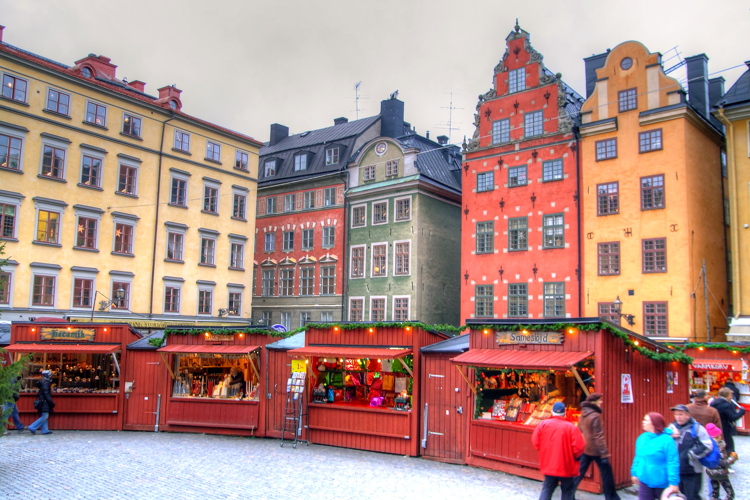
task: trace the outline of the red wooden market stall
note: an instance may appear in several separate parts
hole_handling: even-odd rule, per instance
[[[307,325],[305,347],[288,351],[289,355],[307,360],[309,442],[313,443],[412,456],[419,455],[420,400],[419,379],[420,368],[420,348],[445,339],[449,335],[424,329],[418,323],[342,323],[344,324]]]
[[[12,324],[11,343],[6,349],[17,358],[30,353],[31,359],[25,365],[22,377],[22,386],[18,406],[21,419],[26,426],[38,417],[33,405],[37,392],[36,381],[40,380],[42,369],[52,370],[54,410],[49,422],[50,429],[101,430],[121,430],[123,425],[124,385],[121,381],[128,378],[122,367],[127,360],[126,345],[140,338],[140,334],[126,324],[78,323],[74,324],[64,323],[25,322]]]
[[[568,418],[574,422],[578,420],[580,403],[590,391],[603,393],[603,418],[616,484],[622,487],[630,484],[630,470],[636,438],[642,433],[641,420],[647,412],[658,411],[671,421],[670,406],[689,402],[688,357],[642,336],[595,318],[558,320],[525,320],[521,323],[507,320],[469,320],[469,350],[453,358],[452,362],[460,367],[474,398],[474,406],[464,414],[469,418],[466,462],[470,465],[497,470],[535,479],[543,479],[539,471],[538,454],[531,444],[531,435],[536,425],[550,416],[553,402],[562,400],[568,408]],[[591,467],[580,488],[586,491],[601,493],[601,481],[597,467]]]
[[[124,364],[124,369],[127,374],[126,397],[124,408],[124,415],[123,430],[156,432],[160,430],[161,413],[165,399],[168,395],[168,374],[162,357],[158,354],[157,349],[161,344],[164,334],[164,330],[158,330],[141,339],[131,343],[127,347],[127,357]]]
[[[266,373],[266,400],[265,404],[266,412],[265,424],[265,437],[281,438],[286,416],[287,385],[292,369],[291,364],[292,358],[287,354],[290,350],[305,347],[305,332],[303,331],[292,336],[266,345],[265,353],[266,357],[265,367]],[[302,425],[299,440],[308,441],[306,425]],[[288,433],[284,438],[289,439]]]

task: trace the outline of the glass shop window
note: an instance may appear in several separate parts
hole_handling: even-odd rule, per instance
[[[42,378],[41,371],[46,370],[52,371],[52,393],[119,393],[120,381],[120,351],[110,354],[68,353],[33,353],[30,361],[24,365],[21,383],[21,393],[35,393],[39,390],[37,384]]]
[[[174,363],[173,397],[181,397],[211,399],[240,400],[258,401],[260,387],[259,364],[258,353],[256,351],[248,355],[219,355],[208,353],[186,354],[176,354]]]

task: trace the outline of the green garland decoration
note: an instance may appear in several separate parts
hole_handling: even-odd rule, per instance
[[[735,352],[745,354],[750,353],[750,346],[746,347],[741,347],[733,346],[723,343],[693,343],[689,342],[679,346],[669,346],[672,348],[681,352],[688,348],[720,349],[723,349],[731,352]]]

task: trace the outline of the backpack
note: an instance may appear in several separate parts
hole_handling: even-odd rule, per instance
[[[721,454],[718,444],[713,438],[709,436],[712,444],[712,450],[706,455],[698,460],[701,464],[709,469],[714,469],[720,466]],[[696,429],[699,424],[695,421],[691,427],[691,433],[696,443],[701,443],[699,446],[705,447],[700,440],[696,439]]]

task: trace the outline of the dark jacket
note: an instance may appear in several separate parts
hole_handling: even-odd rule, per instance
[[[37,400],[42,401],[41,405],[36,409],[40,413],[49,413],[53,412],[54,404],[51,394],[51,378],[47,377],[43,377],[42,379],[36,382],[36,384],[39,389]]]
[[[739,403],[740,397],[740,393],[739,389],[734,383],[732,380],[727,380],[727,381],[724,386],[725,387],[730,389],[733,393],[734,400]]]
[[[601,416],[603,411],[599,406],[591,402],[583,402],[581,405],[581,414],[579,422],[579,428],[583,435],[585,442],[584,454],[592,456],[599,456],[606,459],[610,456],[605,439]]]
[[[722,397],[717,397],[711,402],[711,406],[718,411],[722,424],[722,430],[725,436],[731,436],[736,434],[736,430],[734,422],[745,414],[744,408],[738,408],[731,402]]]
[[[670,424],[667,428],[670,432],[677,430],[680,435],[675,440],[677,446],[680,465],[680,474],[699,474],[703,472],[703,467],[699,460],[710,453],[713,445],[710,437],[706,430],[702,425],[698,425],[692,417],[685,425],[679,425],[676,421]],[[703,444],[700,453],[695,453],[696,440],[700,440]],[[691,429],[694,423],[697,424],[696,435],[694,438]],[[691,457],[689,453],[693,449],[693,456]]]
[[[711,406],[708,405],[706,399],[696,398],[694,403],[687,405],[691,416],[698,422],[705,427],[708,423],[712,423],[721,429],[723,428],[720,416],[717,410]]]

